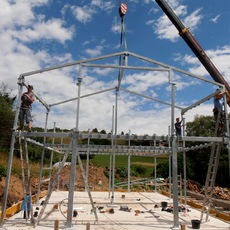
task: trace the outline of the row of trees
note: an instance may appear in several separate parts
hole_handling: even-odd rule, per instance
[[[204,185],[206,178],[207,172],[211,150],[211,147],[203,148],[204,149],[190,151],[186,153],[186,169],[187,178],[194,180]],[[186,130],[188,136],[214,136],[215,122],[214,118],[211,116],[197,116],[194,121],[186,123]],[[229,168],[228,151],[226,145],[223,145],[221,151],[219,165],[216,180],[216,185],[224,187],[229,187],[229,180],[226,180],[226,178],[229,178]],[[164,178],[168,177],[168,159],[164,159],[166,160],[157,165],[157,175]],[[183,153],[178,153],[178,174],[183,175]],[[187,142],[185,146],[192,146],[202,144],[193,142],[191,143]]]
[[[12,93],[8,90],[6,85],[2,83],[0,86],[0,149],[9,149],[14,117],[15,113],[13,106],[14,105],[15,97],[10,95]],[[195,180],[203,184],[204,184],[207,172],[208,165],[210,153],[210,148],[206,148],[199,150],[188,152],[186,161],[187,169],[187,177],[190,179]],[[193,122],[188,122],[186,126],[187,134],[189,136],[213,136],[214,134],[215,122],[212,116],[197,116]],[[229,186],[229,182],[225,178],[229,178],[228,159],[228,152],[226,146],[223,146],[222,148],[216,183],[221,186]],[[30,154],[30,161],[40,161],[41,152],[41,148],[36,146],[29,146]],[[164,163],[158,164],[157,174],[162,177],[168,177],[168,163],[167,159]],[[105,140],[97,139],[91,139],[90,144],[109,145],[111,144],[111,141],[106,139]],[[178,153],[178,167],[179,173],[183,174],[183,158],[182,153]],[[150,145],[149,141],[131,141],[131,145]],[[43,131],[43,128],[33,128],[38,131]],[[84,144],[87,144],[87,139],[80,141]],[[91,130],[96,133],[99,132],[96,127],[95,129]],[[198,143],[185,143],[191,145],[200,144]],[[42,138],[37,138],[38,141],[42,142]],[[106,133],[105,130],[101,130],[100,133]],[[56,131],[60,131],[62,130],[57,128]]]
[[[12,96],[11,97],[11,92],[8,88],[4,83],[1,83],[0,88],[0,147],[3,148],[8,148],[9,146],[12,130],[14,118],[15,114],[13,109],[13,105],[16,97]]]

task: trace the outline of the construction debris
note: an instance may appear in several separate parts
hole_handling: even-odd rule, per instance
[[[127,207],[129,206],[120,206],[120,209],[121,211],[130,212],[131,210],[132,209]]]
[[[214,186],[213,197],[213,198],[225,200],[230,200],[230,192],[227,188],[217,187],[219,186],[215,187]],[[205,194],[204,186],[203,188],[202,185],[197,182],[191,180],[187,180],[187,189],[191,191],[195,192],[199,194]]]

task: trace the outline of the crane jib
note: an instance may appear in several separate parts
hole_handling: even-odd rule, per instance
[[[183,24],[171,8],[165,1],[166,0],[155,0],[177,29],[179,32],[179,34],[184,40],[194,53],[208,72],[209,72],[210,76],[217,82],[225,85],[226,89],[228,93],[228,97],[230,97],[230,87],[218,70],[204,51],[200,46],[192,35],[189,31]]]

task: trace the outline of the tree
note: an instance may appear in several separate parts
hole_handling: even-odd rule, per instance
[[[205,182],[208,167],[211,148],[209,147],[210,148],[205,148],[198,150],[191,151],[186,154],[187,156],[187,160],[189,160],[191,165],[190,165],[192,170],[194,174],[192,178],[191,179],[195,180],[202,184],[206,183]],[[213,117],[211,116],[196,116],[193,122],[188,122],[186,126],[187,126],[187,135],[190,136],[214,136],[215,126],[215,121]],[[218,170],[216,180],[216,184],[220,186],[228,186],[229,188],[229,181],[225,179],[228,178],[228,152],[226,146],[222,146]],[[202,143],[191,143],[193,145],[200,144]]]
[[[103,128],[103,131],[102,129],[100,133],[102,134],[106,134],[106,132]]]
[[[13,104],[15,100],[16,97],[12,96],[10,96],[11,92],[8,88],[6,84],[2,83],[1,82],[0,89],[0,144],[1,148],[8,148],[10,143],[11,136],[15,113],[13,109]]]
[[[91,131],[94,133],[98,133],[98,130],[99,129],[95,128]]]

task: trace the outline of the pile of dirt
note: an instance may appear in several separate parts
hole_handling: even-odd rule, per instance
[[[108,179],[105,175],[104,172],[105,170],[106,169],[97,167],[92,164],[89,164],[88,181],[90,187],[94,189],[103,189],[108,188]],[[67,165],[69,166],[65,166],[62,171],[60,177],[60,182],[61,188],[63,188],[68,189],[69,185],[70,175],[70,168],[71,166]],[[84,188],[86,186],[85,185],[80,168],[79,164],[76,168],[75,188],[78,189]],[[86,171],[85,167],[84,170],[85,171]]]
[[[24,195],[23,191],[22,180],[18,175],[14,174],[11,175],[10,183],[8,191],[7,208],[11,206],[19,201],[24,199]],[[108,179],[104,174],[105,169],[96,167],[90,163],[89,168],[89,185],[94,189],[104,189],[109,186],[108,185]],[[72,166],[65,166],[62,171],[60,177],[60,188],[64,190],[68,190],[69,186],[70,174],[70,167]],[[85,185],[79,165],[78,165],[76,169],[75,189],[83,189]],[[36,194],[38,187],[39,181],[39,177],[31,177],[31,182],[32,194]],[[3,199],[5,186],[5,182],[6,178],[3,177],[0,182],[0,207],[1,207]],[[49,189],[48,188],[48,182],[41,184],[41,191]],[[47,177],[43,177],[42,180],[49,178]],[[53,176],[54,177],[55,176],[55,172]]]
[[[18,175],[14,174],[16,175],[11,175],[10,183],[8,191],[7,208],[11,206],[19,201],[23,199],[23,191],[22,182],[21,178]],[[4,197],[5,184],[6,178],[3,177],[0,182],[0,205],[2,205],[3,195]]]

